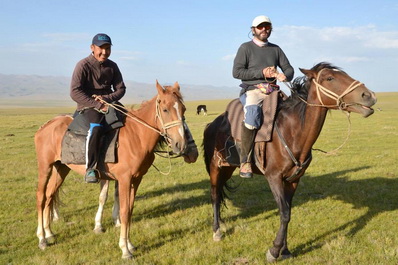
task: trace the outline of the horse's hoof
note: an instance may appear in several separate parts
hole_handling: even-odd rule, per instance
[[[53,234],[52,236],[46,237],[46,240],[47,244],[54,244],[56,240],[55,236]]]
[[[45,250],[47,247],[47,241],[45,239],[41,239],[43,240],[40,240],[38,247],[42,250]]]
[[[293,255],[291,254],[282,254],[281,256],[281,260],[289,259],[293,257]]]
[[[271,253],[269,249],[266,254],[267,260],[267,262],[272,263],[276,262],[277,261],[277,257],[276,259]]]
[[[132,259],[133,257],[134,256],[130,253],[126,253],[128,254],[123,254],[122,257],[122,259]]]
[[[136,247],[134,245],[130,244],[128,246],[129,251],[132,253],[136,250]]]
[[[227,233],[227,227],[225,223],[224,222],[220,222],[220,227],[221,231],[225,233],[226,231]]]
[[[221,231],[220,229],[216,229],[218,230],[214,233],[213,234],[213,240],[216,242],[218,242],[222,240],[222,236],[223,236]]]
[[[98,228],[94,228],[93,230],[95,234],[103,234],[105,232],[103,228],[101,227],[96,227]]]

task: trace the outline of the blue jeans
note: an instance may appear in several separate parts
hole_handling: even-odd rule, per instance
[[[262,92],[258,89],[250,90],[240,96],[240,102],[242,103],[244,111],[244,120],[243,120],[245,127],[251,130],[259,129],[261,125],[263,120],[262,105],[263,101],[267,95]]]

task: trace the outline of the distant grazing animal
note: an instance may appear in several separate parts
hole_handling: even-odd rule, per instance
[[[198,116],[201,112],[202,111],[203,111],[203,115],[207,115],[207,109],[206,105],[198,105],[197,108],[197,114]]]
[[[377,102],[374,92],[370,91],[365,85],[355,80],[341,70],[326,63],[320,63],[309,70],[299,69],[305,74],[305,78],[297,79],[293,82],[292,95],[282,103],[275,119],[273,134],[270,142],[256,142],[253,151],[253,168],[255,173],[265,175],[279,210],[280,218],[280,226],[272,246],[266,254],[268,262],[274,262],[282,255],[282,259],[291,257],[291,253],[288,248],[288,226],[291,216],[292,199],[301,177],[311,162],[311,149],[320,134],[329,109],[339,109],[344,111],[358,113],[365,117],[371,115],[374,111],[371,107]],[[214,241],[222,240],[220,208],[225,198],[224,189],[229,187],[227,182],[240,162],[234,164],[229,161],[231,155],[239,155],[230,148],[226,151],[226,143],[232,137],[226,129],[225,116],[229,114],[225,112],[219,116],[205,128],[203,142],[206,169],[210,176],[211,188],[211,198],[213,209],[213,237]],[[252,244],[251,248],[263,248]],[[252,239],[252,243],[262,239]],[[259,190],[251,192],[261,192]]]

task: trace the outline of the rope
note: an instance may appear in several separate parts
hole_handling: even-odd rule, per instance
[[[364,83],[354,80],[351,84],[340,96],[319,84],[318,82],[321,72],[327,68],[325,68],[318,72],[316,80],[312,79],[316,86],[317,97],[322,104],[315,104],[307,102],[306,100],[299,96],[298,98],[302,101],[309,106],[316,107],[327,107],[325,108],[337,107],[347,116],[348,122],[348,130],[347,135],[345,139],[341,145],[335,149],[331,151],[325,151],[321,149],[312,148],[312,150],[321,152],[327,155],[333,155],[337,153],[337,151],[341,149],[347,142],[350,136],[351,132],[351,126],[350,113],[343,110],[348,106],[356,104],[346,104],[342,99],[343,97],[351,92]],[[336,105],[325,105],[321,99],[320,92],[321,92],[328,97],[336,100]],[[290,89],[291,93],[296,93],[293,89],[293,85],[289,82],[284,81],[284,84]]]
[[[128,117],[139,123],[144,126],[156,132],[160,135],[165,138],[166,142],[170,142],[168,140],[169,138],[166,133],[164,133],[152,126],[141,120],[137,117],[132,114],[123,106],[122,105],[109,103],[103,100],[101,97],[95,96],[95,99],[105,105],[112,107],[118,111],[124,114]],[[183,121],[181,120],[174,121],[164,124],[163,120],[160,114],[158,103],[158,101],[156,101],[156,117],[160,119],[159,120],[164,131],[166,132],[166,130],[172,127],[177,126],[183,123]],[[167,157],[159,155],[156,151],[154,153],[164,158],[168,158],[169,162],[169,169],[167,173],[163,172],[157,167],[153,164],[152,165],[157,171],[163,175],[169,175],[171,171],[171,157],[169,149],[169,145],[167,145],[167,147],[168,151],[166,151],[168,155]]]
[[[321,149],[313,148],[312,149],[312,150],[321,152],[325,154],[326,155],[335,155],[337,152],[339,150],[346,144],[350,136],[351,132],[351,126],[350,113],[346,112],[342,112],[346,114],[348,121],[349,125],[348,127],[347,134],[346,138],[340,146],[335,149],[331,151],[325,151]]]

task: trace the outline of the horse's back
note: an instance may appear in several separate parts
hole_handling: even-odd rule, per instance
[[[37,158],[40,163],[40,158],[45,157],[49,158],[48,155],[54,157],[50,159],[55,159],[55,157],[59,157],[61,152],[61,145],[62,139],[69,125],[73,119],[71,116],[65,115],[61,115],[63,116],[58,116],[47,122],[36,132],[35,137],[35,143]]]

